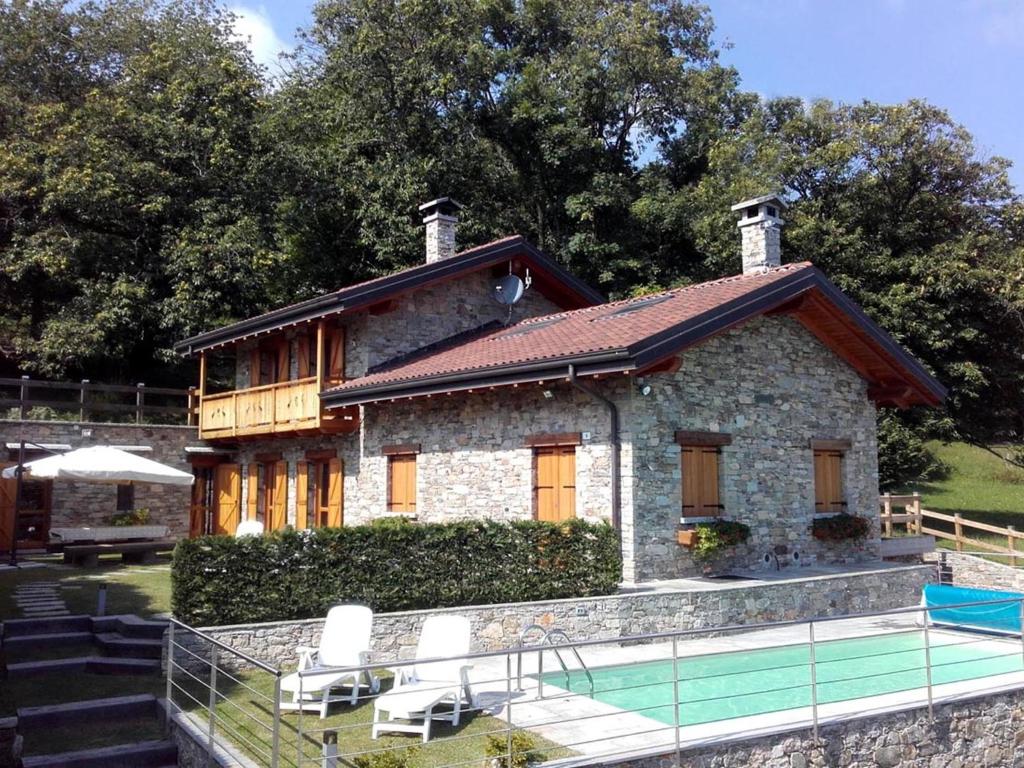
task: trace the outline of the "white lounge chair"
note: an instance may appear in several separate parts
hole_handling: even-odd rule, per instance
[[[281,690],[292,694],[292,702],[281,701],[281,710],[319,711],[321,719],[326,717],[330,702],[347,700],[352,706],[357,703],[361,686],[365,685],[372,694],[379,690],[379,679],[369,671],[338,672],[336,668],[362,666],[368,664],[373,615],[370,608],[354,605],[344,605],[331,608],[327,615],[318,648],[298,647],[300,656],[298,671],[282,678]],[[352,686],[349,694],[331,695],[332,690],[344,685]]]
[[[463,703],[472,707],[472,697],[467,674],[471,667],[463,656],[469,652],[471,633],[470,620],[461,616],[431,616],[425,620],[421,630],[415,658],[421,660],[442,658],[446,660],[395,668],[395,687],[375,699],[372,738],[376,740],[381,732],[408,732],[421,734],[424,744],[429,740],[432,720],[442,720],[458,726]],[[442,704],[452,704],[452,712],[435,713],[434,708]]]

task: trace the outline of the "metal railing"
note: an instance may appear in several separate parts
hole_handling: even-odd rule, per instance
[[[389,661],[346,667],[316,667],[297,672],[289,687],[298,701],[318,698],[325,682],[354,674],[385,679],[379,694],[369,684],[355,690],[355,703],[334,703],[326,720],[303,710],[281,713],[281,671],[253,660],[249,670],[234,672],[235,704],[244,712],[274,713],[268,722],[266,755],[252,739],[240,740],[222,724],[217,655],[206,654],[208,697],[193,707],[192,714],[208,719],[210,745],[219,737],[233,741],[238,751],[258,765],[333,768],[343,765],[372,765],[385,754],[395,766],[414,754],[416,766],[479,766],[485,758],[498,768],[516,768],[541,759],[577,762],[668,755],[680,766],[683,752],[709,740],[780,725],[772,713],[786,711],[785,730],[807,728],[817,744],[823,724],[856,716],[874,707],[925,708],[933,718],[936,702],[997,689],[1024,688],[1024,598],[1006,598],[833,617],[680,630],[546,645],[544,650],[578,654],[594,672],[592,693],[584,670],[543,672],[540,663],[521,678],[517,655],[525,649],[527,662],[536,646],[470,653],[463,657]],[[468,666],[468,691],[460,678],[418,683],[412,690],[434,705],[429,740],[383,734],[378,740],[370,735],[393,715],[409,714],[410,701],[390,695],[390,681],[415,665],[420,670],[440,664],[454,678],[453,669]],[[994,611],[1013,628],[999,636],[942,625],[951,612]],[[219,652],[246,657],[197,632]],[[174,633],[195,631],[176,623]],[[266,700],[271,689],[278,699],[272,704]]]

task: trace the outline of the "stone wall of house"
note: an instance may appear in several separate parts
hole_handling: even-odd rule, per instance
[[[67,444],[74,448],[96,445],[145,446],[152,449],[138,455],[187,471],[192,471],[185,452],[185,446],[201,446],[195,427],[178,426],[95,423],[84,422],[0,420],[0,443],[14,443],[23,439],[44,444],[48,443]],[[53,481],[51,527],[104,526],[116,510],[117,491],[114,485],[68,481]],[[190,487],[140,483],[135,485],[135,509],[149,509],[153,524],[167,525],[174,537],[186,537],[189,531]],[[6,460],[17,460],[17,449],[5,453]]]
[[[808,730],[749,739],[740,738],[716,745],[684,748],[679,765],[685,768],[809,768],[813,766],[842,766],[846,768],[964,768],[972,767],[1017,768],[1024,765],[1024,690],[1004,693],[980,695],[967,700],[936,706],[933,717],[923,708],[853,719],[842,723],[825,725],[820,730],[820,740],[817,744]],[[616,762],[602,761],[609,768],[669,768],[676,765],[674,752],[660,756]]]
[[[936,581],[935,567],[916,565],[838,575],[801,578],[778,582],[719,585],[707,590],[623,593],[611,596],[376,614],[372,640],[373,660],[382,662],[412,657],[423,620],[432,615],[454,612],[471,618],[473,651],[498,650],[515,646],[522,628],[532,623],[563,628],[573,640],[614,639],[642,634],[716,627],[880,611],[919,604],[922,586]],[[295,647],[318,645],[323,619],[304,620],[203,628],[203,632],[236,649],[272,665],[287,666],[296,664]],[[191,642],[185,637],[176,638],[183,643]]]
[[[610,418],[604,406],[590,396],[564,383],[549,384],[397,402],[364,407],[361,460],[356,486],[346,505],[353,519],[368,520],[386,513],[387,487],[387,458],[382,449],[391,444],[419,444],[417,463],[417,517],[424,522],[479,517],[501,520],[528,519],[534,515],[534,452],[527,439],[545,434],[581,432],[583,440],[576,450],[576,515],[586,519],[609,519],[611,510],[610,477]],[[627,387],[624,381],[618,388],[621,396]]]
[[[638,579],[665,578],[697,570],[688,550],[674,543],[680,511],[681,464],[675,429],[728,433],[733,440],[720,451],[720,485],[724,516],[751,526],[750,545],[736,549],[728,566],[760,568],[774,559],[776,546],[786,547],[783,559],[834,563],[878,559],[877,452],[875,407],[867,397],[867,382],[791,317],[759,318],[718,336],[682,354],[678,371],[650,376],[651,395],[633,402],[632,431],[633,493],[630,526]],[[872,533],[864,542],[824,545],[813,538],[810,529],[814,514],[814,485],[812,439],[840,439],[852,442],[841,463],[848,511],[872,520]]]

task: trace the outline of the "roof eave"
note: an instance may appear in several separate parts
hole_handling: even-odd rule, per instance
[[[396,295],[499,263],[513,256],[524,254],[535,261],[536,265],[553,274],[584,306],[603,303],[604,297],[523,238],[518,236],[475,250],[427,265],[434,268],[417,271],[406,270],[361,289],[344,289],[194,336],[175,344],[172,349],[178,354],[185,356],[324,317],[328,315],[360,310]]]

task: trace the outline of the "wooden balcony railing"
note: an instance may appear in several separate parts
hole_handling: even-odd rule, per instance
[[[200,403],[200,416],[199,421],[200,437],[205,439],[267,434],[320,429],[322,420],[317,377],[310,377],[246,389],[202,396]]]

